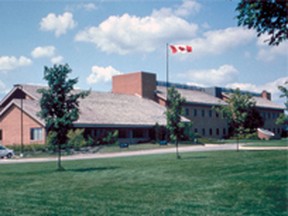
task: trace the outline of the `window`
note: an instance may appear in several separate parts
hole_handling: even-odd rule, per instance
[[[212,117],[212,110],[209,110],[209,117]]]
[[[197,109],[194,109],[194,117],[198,116],[197,115]]]
[[[226,134],[226,130],[227,129],[223,128],[223,133],[224,137]]]
[[[203,108],[202,113],[202,117],[205,117],[205,110]]]
[[[185,115],[188,116],[189,116],[190,112],[189,114],[189,108],[185,108]]]
[[[42,140],[43,138],[42,132],[42,128],[31,128],[30,133],[30,140]]]
[[[205,128],[203,128],[202,131],[202,135],[205,136]]]
[[[196,127],[194,130],[194,133],[198,133],[198,129]]]
[[[212,136],[213,134],[213,129],[211,127],[209,130],[209,135]]]
[[[216,135],[219,135],[220,134],[219,129],[218,127],[216,130]]]

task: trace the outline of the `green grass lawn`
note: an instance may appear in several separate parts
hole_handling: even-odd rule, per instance
[[[63,162],[66,172],[56,172],[56,162],[52,163],[0,164],[0,215],[114,215],[222,215],[262,215],[288,215],[287,209],[288,197],[288,176],[287,151],[224,151],[222,152],[203,152],[182,154],[182,160],[175,160],[175,154],[157,155],[134,157],[77,161],[67,161]]]
[[[288,139],[280,139],[278,140],[268,140],[270,141],[262,140],[256,140],[251,142],[247,141],[248,145],[247,146],[264,147],[272,147],[276,146],[283,147],[288,147]]]

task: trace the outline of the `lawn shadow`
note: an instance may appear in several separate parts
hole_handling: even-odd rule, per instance
[[[99,171],[114,170],[119,168],[121,167],[112,166],[110,167],[94,167],[84,168],[72,169],[68,169],[65,171],[74,172],[92,172]]]
[[[199,159],[205,159],[209,157],[205,156],[190,156],[186,157],[188,156],[182,156],[181,154],[181,160],[192,160],[196,159],[194,160]]]

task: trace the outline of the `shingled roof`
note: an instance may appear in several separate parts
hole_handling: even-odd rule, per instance
[[[77,125],[90,126],[120,126],[126,127],[131,126],[152,126],[156,124],[165,125],[166,123],[165,107],[162,106],[151,100],[134,95],[116,94],[109,92],[99,92],[91,91],[90,95],[86,98],[80,100],[80,118],[73,124]],[[40,88],[46,88],[43,86],[23,85],[23,90],[31,99],[23,99],[23,110],[37,121],[44,125],[44,122],[36,115],[40,110],[39,102],[41,95],[36,91]],[[6,107],[10,107],[11,105],[15,105],[20,108],[21,99],[12,99]],[[0,116],[7,110],[6,108],[1,111]],[[14,90],[20,90],[15,87],[14,86]]]
[[[184,97],[187,103],[192,103],[202,105],[224,105],[227,103],[222,100],[218,98],[208,94],[203,91],[197,90],[190,90],[186,89],[176,88],[179,93],[180,93],[182,97]],[[166,87],[162,86],[157,86],[157,96],[161,98],[166,99],[167,95],[167,91]]]
[[[95,124],[95,123],[103,125],[125,125],[152,126],[157,123],[162,125],[166,124],[165,107],[162,106],[153,101],[136,96],[123,94],[119,94],[98,92],[92,92],[89,96],[83,100],[80,101],[80,117],[75,124]]]

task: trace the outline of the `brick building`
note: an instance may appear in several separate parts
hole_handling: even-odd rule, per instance
[[[114,76],[112,80],[112,92],[98,92],[92,91],[88,97],[80,101],[80,117],[74,124],[74,128],[85,128],[85,132],[96,139],[102,136],[108,130],[119,130],[119,141],[134,143],[145,141],[149,141],[153,136],[155,124],[166,125],[165,107],[166,101],[166,83],[157,81],[155,74],[143,72],[138,72],[127,74]],[[9,145],[24,143],[25,144],[37,143],[41,144],[45,143],[45,123],[37,115],[40,109],[38,102],[41,96],[37,91],[42,86],[22,85],[15,85],[13,89],[4,97],[0,103],[0,144]],[[186,100],[184,107],[185,114],[182,121],[193,121],[193,126],[192,131],[204,137],[224,138],[228,133],[228,126],[227,121],[217,114],[211,107],[221,104],[225,105],[225,98],[229,97],[230,89],[216,87],[210,88],[203,88],[192,86],[168,83],[169,86],[175,86],[180,93]],[[265,122],[264,128],[272,131],[279,137],[282,131],[281,127],[275,124],[275,121],[280,114],[284,112],[283,107],[271,101],[271,95],[265,91],[260,94],[251,93],[256,103],[257,108],[260,112]]]

